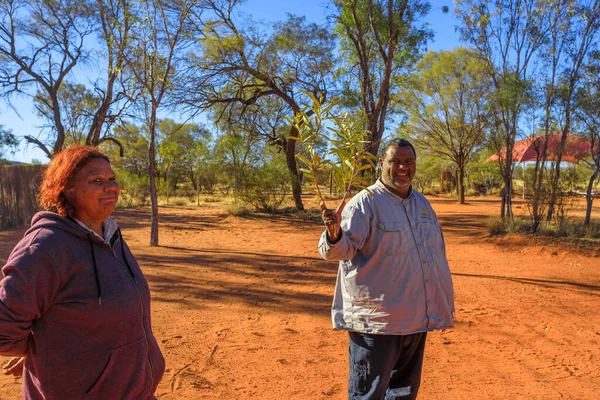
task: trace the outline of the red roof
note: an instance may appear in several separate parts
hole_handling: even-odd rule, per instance
[[[543,135],[529,137],[520,141],[515,142],[512,154],[514,162],[534,161],[542,158],[544,139]],[[591,144],[590,140],[584,137],[568,134],[561,160],[564,161],[577,164],[583,158],[591,157]],[[546,160],[551,161],[556,159],[561,139],[561,134],[548,135],[546,154]],[[506,155],[506,147],[499,152],[488,158],[485,162],[498,161],[500,158],[505,159]],[[594,153],[598,154],[598,148],[597,146]]]

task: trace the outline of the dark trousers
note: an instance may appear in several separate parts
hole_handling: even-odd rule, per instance
[[[420,383],[426,336],[426,332],[409,335],[377,335],[349,332],[349,361],[350,367],[348,391],[348,400],[411,400],[416,399]]]

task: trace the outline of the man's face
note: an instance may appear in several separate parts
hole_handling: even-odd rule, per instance
[[[389,147],[383,158],[379,158],[379,162],[382,170],[382,182],[393,192],[403,198],[406,198],[410,192],[411,183],[416,171],[416,157],[410,146],[403,146],[399,147],[394,145]]]

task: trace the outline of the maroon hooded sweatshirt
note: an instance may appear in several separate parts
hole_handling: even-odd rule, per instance
[[[2,270],[3,278],[0,282],[0,355],[26,355],[23,377],[23,399],[107,399],[154,399],[154,393],[164,371],[165,363],[151,329],[149,287],[135,259],[117,231],[110,241],[110,245],[72,220],[63,218],[56,213],[44,211],[33,216],[32,226],[13,250]]]

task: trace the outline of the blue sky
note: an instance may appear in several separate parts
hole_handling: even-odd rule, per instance
[[[328,0],[248,0],[242,9],[244,13],[250,14],[256,20],[274,21],[284,19],[287,13],[306,16],[307,20],[322,23],[326,22]],[[434,41],[427,46],[431,50],[450,50],[460,45],[459,36],[455,31],[456,20],[453,15],[453,4],[451,0],[431,0],[432,10],[425,20],[435,33]],[[32,106],[31,98],[22,96],[12,98],[12,103],[18,114],[4,103],[0,103],[0,124],[12,130],[15,135],[20,136],[27,135],[38,136],[42,122],[34,113]],[[16,161],[27,162],[37,159],[45,163],[47,159],[43,152],[32,145],[26,146],[23,140],[16,154],[8,157]],[[450,7],[450,13],[444,14],[441,10],[444,5]],[[70,80],[79,80],[76,72],[74,77],[70,77]],[[86,83],[85,77],[82,83]]]

